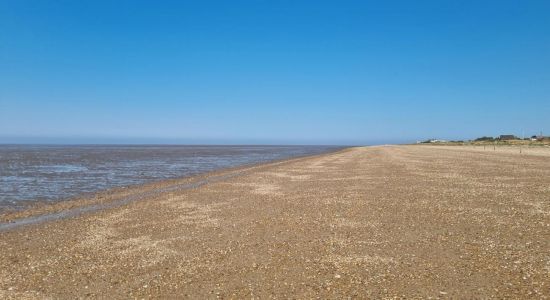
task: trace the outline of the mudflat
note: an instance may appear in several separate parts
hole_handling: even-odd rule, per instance
[[[120,206],[87,213],[76,217],[16,228],[0,232],[0,298],[163,298],[176,297],[199,298],[270,298],[338,298],[350,296],[360,298],[403,297],[476,298],[550,298],[550,150],[543,147],[531,152],[504,151],[454,146],[379,146],[347,149],[339,152],[253,167],[238,174],[187,189],[151,193],[149,197]],[[141,193],[140,187],[123,193]]]

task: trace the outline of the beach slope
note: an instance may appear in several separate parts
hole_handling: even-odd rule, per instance
[[[170,189],[124,205],[87,213],[79,216],[16,228],[0,232],[0,298],[72,298],[77,297],[138,298],[178,296],[192,298],[241,298],[245,297],[312,298],[370,297],[535,298],[550,297],[550,151],[522,152],[472,149],[467,147],[382,146],[353,148],[333,153],[260,166],[188,189]]]

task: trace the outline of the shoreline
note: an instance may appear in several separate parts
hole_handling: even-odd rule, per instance
[[[223,179],[241,175],[257,168],[271,166],[303,159],[332,154],[354,148],[349,146],[319,154],[304,155],[258,163],[244,164],[239,166],[224,168],[192,175],[153,181],[140,184],[116,187],[82,194],[64,199],[52,201],[29,200],[28,206],[19,209],[0,211],[0,232],[17,229],[19,227],[67,218],[75,217],[84,213],[90,213],[124,205],[134,201],[148,200],[145,198],[180,189],[190,189]]]
[[[550,160],[548,156],[476,150],[464,147],[374,146],[350,148],[331,153],[305,157],[251,167],[240,172],[220,172],[207,184],[188,179],[185,183],[197,185],[192,188],[167,190],[148,194],[135,190],[146,199],[45,223],[0,232],[0,298],[190,298],[375,298],[545,298],[549,296],[550,211],[548,179],[550,175]]]

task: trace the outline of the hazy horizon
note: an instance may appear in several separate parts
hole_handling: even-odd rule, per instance
[[[432,136],[425,136],[418,138],[386,138],[357,140],[333,139],[327,140],[302,138],[304,139],[261,139],[239,138],[230,139],[226,138],[189,138],[167,137],[155,137],[101,136],[56,136],[0,136],[0,145],[5,144],[70,145],[91,145],[95,144],[102,145],[327,145],[350,146],[362,146],[392,144],[405,144],[434,139],[438,139],[452,141],[467,141],[486,136],[497,137],[502,134],[513,134],[520,138],[527,138],[532,136],[541,134],[541,132],[524,133],[518,134],[515,132],[504,132],[497,134],[483,134],[476,136],[464,137]]]
[[[246,139],[230,139],[214,138],[210,139],[206,138],[187,139],[183,138],[165,138],[143,137],[0,137],[0,145],[5,144],[13,144],[30,145],[34,144],[41,145],[92,145],[96,144],[101,145],[275,145],[324,145],[347,146],[377,145],[384,144],[394,144],[412,142],[408,140],[383,140],[359,142],[360,141],[313,141],[305,139],[295,140],[276,140]]]

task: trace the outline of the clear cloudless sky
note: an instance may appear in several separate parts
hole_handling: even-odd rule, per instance
[[[544,131],[550,135],[550,1],[450,1],[164,1],[46,1],[4,0],[0,3],[0,142],[137,143],[192,143],[359,144],[405,142],[428,138],[463,139],[502,134],[531,135]]]

